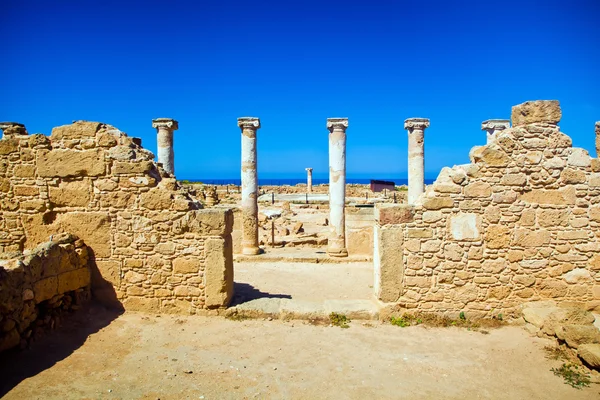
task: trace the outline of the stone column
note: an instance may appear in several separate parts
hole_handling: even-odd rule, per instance
[[[408,146],[408,204],[413,204],[424,191],[424,130],[430,126],[429,119],[421,118],[410,118],[405,121],[404,128],[408,130],[409,137]]]
[[[174,169],[173,131],[178,129],[178,123],[176,120],[167,118],[160,118],[152,120],[152,127],[157,129],[157,161],[162,164],[164,170],[174,177],[175,176]]]
[[[597,122],[596,123],[596,158],[600,158],[600,121],[599,121]]]
[[[486,143],[488,144],[492,143],[495,139],[495,134],[500,131],[510,128],[510,120],[504,119],[491,119],[482,122],[481,129],[487,132],[486,133],[487,139]]]
[[[242,194],[241,204],[242,206],[242,253],[246,255],[256,255],[260,253],[258,233],[258,205],[257,201],[258,193],[257,162],[256,139],[256,134],[261,125],[259,118],[247,117],[242,118],[238,118],[238,125],[241,129],[242,133],[242,168],[241,172]]]
[[[327,128],[330,132],[329,137],[329,200],[330,212],[329,225],[330,231],[328,239],[328,255],[338,257],[344,257],[348,255],[345,238],[345,214],[346,150],[346,129],[348,126],[348,118],[329,118],[327,121]]]
[[[307,174],[307,191],[308,193],[312,193],[312,174],[313,168],[306,168]]]

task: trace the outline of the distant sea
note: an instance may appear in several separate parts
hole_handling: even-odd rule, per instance
[[[302,177],[300,178],[278,178],[268,179],[259,178],[259,186],[278,186],[287,185],[294,186],[300,183],[306,184],[306,177]],[[241,185],[241,178],[217,179],[205,178],[207,179],[186,179],[190,182],[199,182],[211,185]],[[359,179],[351,178],[346,178],[346,184],[370,184],[371,179],[357,178]],[[388,179],[381,179],[379,180],[392,181],[398,186],[405,185],[408,185],[408,180],[404,178],[390,178]],[[313,185],[328,184],[330,180],[326,179],[313,178],[312,182]],[[434,182],[434,179],[425,179],[425,184],[430,184]]]

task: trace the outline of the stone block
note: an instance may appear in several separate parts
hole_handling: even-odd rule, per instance
[[[50,235],[64,232],[73,234],[83,239],[97,257],[111,257],[110,224],[110,217],[108,213],[100,212],[85,212],[75,212],[57,213],[51,212],[44,214],[27,215],[23,216],[23,224],[26,234],[26,246],[29,248],[34,247],[38,244],[47,241]]]
[[[423,208],[430,210],[438,210],[446,208],[452,208],[454,205],[454,200],[450,197],[442,197],[437,196],[433,197],[425,197],[423,200]]]
[[[167,210],[171,208],[173,201],[174,192],[158,188],[156,188],[144,193],[140,197],[140,203],[142,207],[153,210]]]
[[[86,150],[58,149],[52,150],[39,150],[37,156],[38,176],[51,178],[58,177],[62,178],[67,177],[92,176],[101,176],[105,174],[105,170],[104,151],[99,149]]]
[[[195,210],[187,212],[180,218],[174,221],[172,230],[177,234],[186,233],[192,233],[204,236],[224,236],[230,234],[233,228],[233,211],[228,209],[209,208],[211,209]]]
[[[33,284],[33,289],[35,298],[35,302],[38,304],[43,301],[48,300],[58,294],[58,279],[55,275],[38,281]]]
[[[591,367],[596,369],[600,369],[600,344],[583,344],[578,347],[577,354],[585,363]]]
[[[96,268],[92,272],[92,283],[91,281],[93,287],[101,287],[107,285],[111,285],[118,289],[121,284],[121,265],[120,261],[110,260],[105,261],[95,261]]]
[[[574,205],[576,201],[576,194],[575,190],[565,189],[534,189],[519,196],[521,201],[533,204],[556,205]]]
[[[566,342],[569,347],[576,348],[583,344],[600,344],[600,330],[592,325],[566,325],[564,326],[557,326],[555,333],[558,338]]]
[[[36,186],[17,185],[19,186],[14,186],[13,191],[14,195],[17,196],[38,196],[39,194],[39,188]]]
[[[414,218],[414,207],[409,205],[385,204],[377,204],[375,207],[375,219],[380,225],[397,224],[401,224],[405,223],[412,222]]]
[[[560,105],[557,100],[540,100],[536,101],[529,101],[512,107],[511,120],[513,127],[536,123],[558,124],[562,116]]]
[[[430,238],[433,236],[433,232],[431,229],[425,228],[411,228],[407,229],[407,238]]]
[[[18,151],[19,149],[19,141],[18,139],[8,138],[3,138],[1,139],[0,140],[0,155],[7,155]]]
[[[113,174],[121,175],[140,174],[144,174],[150,171],[155,168],[153,161],[134,161],[128,162],[116,161],[113,166],[112,171]]]
[[[61,181],[58,187],[49,186],[48,190],[49,192],[49,199],[55,206],[60,207],[66,206],[73,207],[84,207],[88,205],[91,199],[92,191],[91,179],[87,178],[86,179],[75,181]]]
[[[186,256],[188,257],[179,257],[173,260],[173,273],[190,274],[199,274],[202,264],[202,260],[196,257]]]
[[[501,225],[489,225],[485,231],[485,239],[486,247],[493,249],[508,248],[511,238],[511,230],[507,226]]]
[[[387,302],[397,302],[402,292],[402,279],[404,274],[403,247],[404,241],[402,228],[394,227],[383,227],[375,226],[374,240],[375,294],[380,301]]]
[[[52,141],[57,141],[65,139],[70,140],[74,139],[95,138],[96,134],[100,128],[101,124],[97,122],[81,121],[77,121],[72,124],[60,126],[53,128],[50,137]]]
[[[568,165],[578,167],[587,167],[591,166],[591,158],[587,150],[580,148],[572,148],[571,153],[568,158],[567,163]]]
[[[90,270],[86,267],[85,267],[63,273],[58,276],[58,294],[62,294],[71,291],[86,287],[90,285]]]
[[[472,163],[477,164],[483,164],[492,167],[500,168],[501,167],[507,167],[511,162],[511,158],[501,149],[497,147],[489,146],[477,146],[471,150],[469,155]]]
[[[551,239],[551,236],[549,232],[545,230],[536,230],[520,229],[516,228],[514,232],[513,238],[511,243],[513,246],[528,247],[532,247],[537,248],[549,244]]]
[[[527,177],[525,174],[521,173],[510,173],[502,176],[500,183],[504,185],[513,186],[522,186],[526,184],[527,182]]]
[[[471,213],[459,213],[450,217],[450,233],[453,239],[458,240],[478,240],[480,237],[480,225],[481,223],[480,218],[477,214]]]
[[[467,197],[490,197],[492,193],[491,187],[488,183],[480,181],[475,181],[464,187],[464,195]]]
[[[209,308],[215,308],[226,307],[232,299],[233,295],[234,272],[233,267],[233,248],[230,234],[222,238],[207,238],[205,242],[205,251],[206,255],[204,279],[205,287],[205,305]]]
[[[32,164],[22,164],[18,165],[15,165],[13,172],[14,176],[20,178],[31,178],[35,177],[36,173],[36,166]]]
[[[158,298],[142,297],[135,297],[131,296],[124,299],[123,304],[126,310],[133,311],[137,311],[155,313],[160,311],[160,302]]]

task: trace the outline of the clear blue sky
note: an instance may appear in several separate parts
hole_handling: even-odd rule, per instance
[[[594,122],[600,119],[600,0],[492,1],[220,1],[2,0],[0,31],[0,119],[25,123],[30,133],[50,133],[51,128],[80,118],[105,122],[142,139],[144,146],[155,152],[156,132],[151,126],[152,118],[167,117],[178,119],[181,128],[175,134],[175,166],[178,179],[239,177],[241,135],[235,119],[243,115],[262,118],[258,141],[260,178],[304,176],[306,167],[313,167],[316,178],[328,176],[326,117],[349,117],[347,136],[347,171],[349,176],[378,178],[407,176],[407,134],[403,127],[404,118],[427,117],[432,121],[425,138],[426,176],[433,179],[443,166],[467,162],[470,147],[486,142],[479,123],[488,118],[509,118],[512,105],[535,99],[559,99],[563,109],[562,130],[572,136],[575,144],[594,153]]]

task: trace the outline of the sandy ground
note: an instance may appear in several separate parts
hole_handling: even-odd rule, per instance
[[[235,281],[240,286],[246,284],[266,295],[278,295],[293,299],[311,300],[346,299],[373,299],[373,283],[374,277],[373,264],[369,262],[363,262],[336,264],[297,263],[283,261],[277,262],[241,262],[235,263]],[[287,253],[304,253],[301,251],[296,251],[292,250]],[[236,293],[241,292],[236,286]]]
[[[398,327],[373,323],[352,322],[349,329],[310,325],[300,321],[258,320],[232,321],[217,317],[200,317],[162,316],[128,313],[118,316],[99,308],[93,308],[90,312],[82,311],[67,329],[56,332],[35,344],[31,349],[4,356],[0,363],[1,393],[8,399],[371,399],[599,399],[599,385],[581,390],[572,389],[549,370],[561,362],[546,360],[543,348],[547,341],[529,336],[521,327],[506,327],[484,334],[459,328]]]

